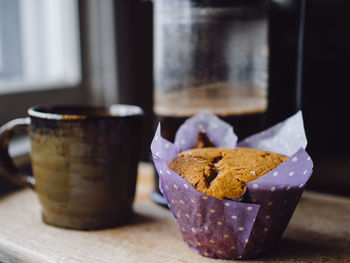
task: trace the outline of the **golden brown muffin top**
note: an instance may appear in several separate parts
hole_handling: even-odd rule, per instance
[[[192,149],[182,152],[168,163],[168,167],[182,177],[195,188],[202,193],[221,199],[226,198],[233,199],[238,197],[244,193],[247,183],[260,177],[272,170],[280,164],[288,159],[286,156],[279,154],[256,149],[242,148],[233,148],[235,149],[209,147],[207,148]]]

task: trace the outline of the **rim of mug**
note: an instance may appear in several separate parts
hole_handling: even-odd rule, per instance
[[[100,105],[82,104],[44,104],[40,105],[37,105],[29,108],[27,112],[30,117],[34,117],[42,119],[59,120],[80,120],[102,118],[117,118],[124,117],[139,116],[143,115],[143,110],[139,107],[135,105],[123,104]],[[79,110],[100,110],[105,111],[105,114],[78,114],[80,113],[64,114],[49,112],[53,108],[73,108]]]

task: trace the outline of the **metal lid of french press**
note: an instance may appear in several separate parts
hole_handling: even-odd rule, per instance
[[[169,6],[180,7],[180,6],[203,7],[211,7],[215,8],[216,7],[220,8],[225,7],[238,7],[247,6],[245,7],[253,6],[255,7],[261,5],[261,6],[265,6],[267,4],[268,0],[153,0],[153,2],[161,2]]]
[[[204,7],[233,7],[238,6],[236,7],[246,6],[250,6],[265,5],[267,2],[267,0],[190,0],[190,1],[193,6]]]

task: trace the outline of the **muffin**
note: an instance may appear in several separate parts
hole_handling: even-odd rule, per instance
[[[313,166],[312,160],[304,149],[307,144],[301,112],[266,130],[239,141],[231,126],[210,113],[204,112],[191,117],[180,126],[176,134],[174,144],[162,138],[160,124],[158,127],[151,145],[153,159],[159,178],[159,186],[178,225],[183,239],[192,250],[205,257],[224,259],[241,259],[254,257],[269,250],[272,251],[285,230],[291,218],[306,184],[312,174]],[[199,147],[210,147],[205,149],[195,149]]]
[[[202,193],[220,199],[234,199],[240,197],[245,191],[247,183],[257,179],[275,168],[289,158],[280,154],[257,149],[241,148],[235,148],[233,149],[209,147],[207,148],[192,149],[182,152],[168,163],[168,168],[174,171],[182,177],[196,189]]]

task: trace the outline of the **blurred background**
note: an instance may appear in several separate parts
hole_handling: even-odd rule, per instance
[[[39,104],[66,103],[78,103],[109,104],[116,103],[137,104],[145,110],[144,148],[143,159],[148,160],[149,144],[154,130],[153,115],[153,15],[154,7],[152,1],[127,0],[0,0],[0,126],[13,118],[25,116],[28,107]],[[275,98],[269,102],[270,125],[282,120],[295,112],[297,107],[303,110],[305,126],[309,143],[307,149],[315,163],[314,174],[308,186],[309,189],[331,193],[350,196],[350,129],[347,123],[349,111],[348,104],[348,71],[350,67],[350,21],[348,15],[350,8],[350,2],[345,0],[271,0],[270,26],[269,37],[274,43],[281,43],[280,48],[273,52],[269,70],[274,72],[269,81],[269,93]],[[29,143],[24,139],[19,138],[11,147],[11,154],[17,156],[17,160],[24,169],[30,170],[28,155]],[[300,37],[296,29],[300,20],[300,10],[304,7],[305,14],[302,20],[304,27],[301,33],[301,49],[291,47],[291,43]],[[299,56],[301,51],[303,55],[299,67],[298,77],[289,80],[287,73],[299,63],[290,59]],[[15,187],[0,176],[0,191],[4,192]],[[296,95],[300,105],[294,105]],[[297,90],[296,94],[290,94],[290,90]]]

